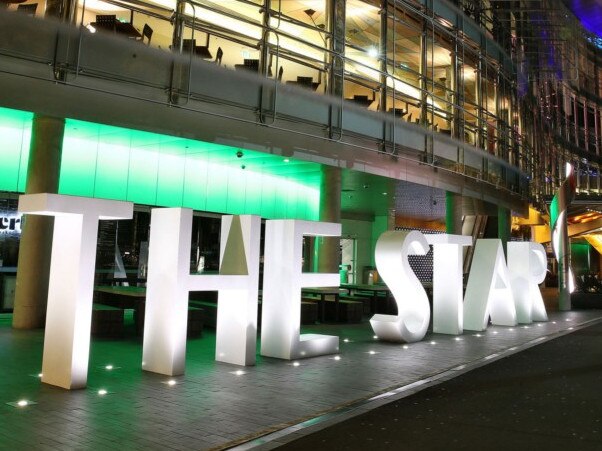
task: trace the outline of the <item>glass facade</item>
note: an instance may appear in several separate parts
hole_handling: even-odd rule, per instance
[[[222,118],[290,132],[284,140],[294,141],[300,135],[325,142],[319,150],[308,145],[303,159],[328,163],[330,144],[343,141],[349,148],[388,153],[431,168],[435,179],[450,172],[494,187],[542,210],[564,177],[565,161],[576,167],[578,194],[601,194],[602,72],[600,39],[590,35],[560,2],[550,0],[509,2],[504,0],[346,0],[108,1],[79,2],[72,16],[79,35],[78,58],[55,62],[55,75],[64,69],[68,74],[66,85],[77,77],[103,81],[105,87],[127,84],[159,89],[164,96],[154,102],[208,115],[207,104],[233,107]],[[262,152],[227,144],[229,129],[211,143],[68,119],[64,138],[60,193],[127,200],[144,205],[183,206],[206,212],[260,215],[265,218],[319,219],[320,164],[289,160],[283,155],[294,155],[294,146],[278,149],[279,155],[266,153],[273,143],[254,142]],[[0,191],[24,192],[32,114],[2,109],[0,121],[1,150]],[[194,61],[201,59],[230,70],[257,74],[244,89],[224,89],[202,71],[207,65],[182,64],[183,59],[177,52]],[[93,33],[138,40],[162,52],[117,55],[110,64],[97,57],[112,41],[91,38]],[[324,97],[285,97],[295,91],[287,86],[305,89]],[[338,155],[331,157],[330,164],[343,166]],[[355,170],[353,154],[344,169]],[[244,161],[232,157],[239,150],[245,154]],[[33,53],[27,57],[37,62],[43,58]],[[211,92],[193,90],[200,85]]]
[[[95,31],[104,31],[95,24],[97,15],[110,13],[139,30],[146,24],[154,30],[150,45],[161,49],[181,51],[191,57],[210,60],[230,69],[256,72],[283,84],[295,85],[340,98],[343,102],[374,111],[379,111],[467,143],[516,167],[528,174],[532,182],[531,201],[537,201],[541,195],[550,195],[561,180],[564,161],[571,161],[578,167],[580,192],[600,192],[599,161],[601,133],[600,100],[602,70],[595,42],[559,2],[543,1],[536,10],[531,3],[484,0],[471,1],[391,0],[249,0],[176,2],[172,0],[161,0],[157,2],[95,2],[80,6],[76,15],[79,24]],[[458,158],[451,169],[495,183],[504,179],[504,167],[493,163],[477,168]]]

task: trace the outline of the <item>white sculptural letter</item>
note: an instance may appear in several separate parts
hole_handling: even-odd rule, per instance
[[[473,237],[460,235],[434,234],[426,236],[428,243],[433,245],[433,332],[457,335],[463,333],[463,246],[471,246]]]
[[[255,360],[260,218],[256,216],[226,216],[222,218],[222,229],[220,259],[220,275],[190,275],[190,257],[192,222],[192,209],[166,208],[152,210],[143,349],[143,369],[161,374],[174,375],[184,374],[189,291],[218,290],[218,318],[216,334],[216,360],[243,365],[254,364]]]
[[[476,244],[464,301],[464,330],[483,331],[487,326],[489,316],[493,325],[512,326],[517,325],[516,311],[508,272],[500,239],[479,239]]]
[[[268,220],[266,224],[264,278],[263,289],[261,348],[261,355],[285,359],[293,359],[334,353],[338,352],[339,339],[335,336],[308,334],[300,335],[301,287],[339,287],[339,275],[335,273],[302,273],[302,240],[304,235],[323,236],[340,236],[341,224],[295,220]]]
[[[429,250],[428,244],[423,234],[417,231],[390,231],[382,234],[378,239],[375,250],[375,260],[378,272],[389,288],[395,299],[398,310],[398,315],[391,315],[377,314],[372,317],[370,322],[375,333],[379,339],[397,342],[413,342],[421,340],[425,336],[430,320],[430,308],[427,295],[423,287],[411,268],[408,261],[408,255],[425,255]]]
[[[133,212],[133,203],[51,194],[22,195],[19,200],[19,211],[23,213],[54,216],[54,225],[49,283],[42,369],[42,382],[68,389],[82,388],[86,386],[89,356],[93,290],[98,224],[98,220],[131,219]]]
[[[545,307],[538,284],[543,282],[545,278],[547,269],[547,260],[545,250],[541,244],[533,242],[508,242],[508,265],[512,289],[515,301],[518,323],[530,323],[533,321],[547,321],[547,315]]]

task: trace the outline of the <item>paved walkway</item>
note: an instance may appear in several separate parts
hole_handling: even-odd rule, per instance
[[[283,446],[282,451],[309,450],[399,450],[511,449],[516,450],[602,450],[602,328],[602,324],[598,323],[483,367],[325,429]]]
[[[404,346],[378,342],[374,339],[368,323],[351,326],[314,326],[303,331],[338,335],[341,339],[340,360],[325,356],[300,361],[299,366],[275,359],[259,358],[256,367],[245,368],[245,375],[236,375],[236,367],[213,361],[215,337],[210,333],[188,342],[186,375],[176,379],[176,385],[165,384],[168,378],[140,371],[141,342],[135,338],[120,340],[92,340],[88,389],[70,392],[41,384],[36,375],[40,371],[43,331],[13,331],[7,318],[0,321],[0,448],[7,449],[151,449],[203,449],[228,447],[288,427],[287,433],[300,428],[299,423],[323,414],[362,406],[367,409],[366,400],[383,393],[389,394],[374,402],[386,402],[391,391],[405,386],[414,389],[426,381],[449,377],[545,340],[602,318],[602,311],[585,312],[551,313],[549,322],[518,328],[492,327],[482,334],[466,333],[460,337],[431,334],[422,342]],[[21,409],[5,404],[26,398],[38,403]],[[98,395],[99,388],[110,392],[103,396]],[[107,364],[114,365],[112,370],[104,369]]]

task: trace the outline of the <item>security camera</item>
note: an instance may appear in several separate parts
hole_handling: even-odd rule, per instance
[[[239,150],[236,154],[237,158],[242,158],[244,156],[243,152]]]

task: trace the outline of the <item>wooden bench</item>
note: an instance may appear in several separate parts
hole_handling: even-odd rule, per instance
[[[195,307],[188,307],[188,319],[187,334],[187,338],[197,338],[202,336],[203,327],[204,323],[204,309]]]
[[[92,311],[91,333],[93,336],[111,338],[119,338],[123,337],[124,331],[124,313],[123,309],[106,305],[94,303]]]
[[[187,327],[187,338],[194,338],[202,336],[202,332],[204,323],[205,313],[204,309],[193,306],[188,306]],[[134,311],[134,319],[137,335],[143,336],[144,332],[144,326],[145,308],[143,303],[138,309]]]
[[[339,297],[341,301],[344,300],[362,302],[363,306],[363,314],[365,315],[369,315],[371,310],[371,305],[372,299],[373,298],[369,297],[354,295],[349,295],[341,294]]]
[[[318,321],[319,311],[319,307],[317,303],[312,301],[307,301],[309,302],[301,301],[301,324],[305,325],[309,325],[314,324]]]
[[[212,328],[216,328],[217,320],[217,303],[209,301],[193,300],[189,300],[189,307],[201,308],[204,312],[204,325]]]
[[[364,306],[363,302],[352,300],[341,299],[338,304],[338,322],[349,323],[360,323],[362,320],[364,310]],[[332,322],[336,321],[336,302],[329,300],[325,300],[325,315],[326,321]]]

